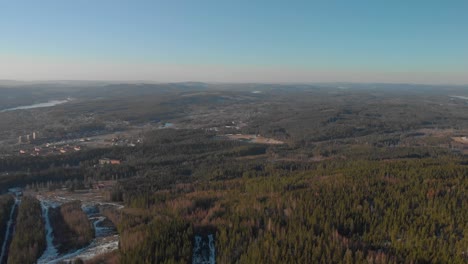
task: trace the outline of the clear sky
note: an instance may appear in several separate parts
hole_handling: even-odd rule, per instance
[[[257,82],[311,82],[334,81],[370,82],[459,83],[468,84],[468,0],[342,0],[307,1],[243,0],[165,0],[0,0],[0,79],[33,80],[137,80],[160,81]]]

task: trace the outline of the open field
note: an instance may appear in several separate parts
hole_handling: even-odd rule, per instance
[[[228,135],[223,135],[227,138],[233,140],[239,140],[244,141],[261,144],[285,144],[282,141],[269,138],[267,138],[257,135],[252,135],[234,134],[226,134]]]

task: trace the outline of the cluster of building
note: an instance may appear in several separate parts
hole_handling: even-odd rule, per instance
[[[138,144],[142,143],[142,139],[138,139],[135,141],[132,139],[123,138],[119,137],[113,137],[110,141],[111,145],[114,146],[122,146],[135,147],[137,143]]]
[[[31,142],[36,140],[37,138],[37,134],[36,132],[32,132],[32,134],[22,135],[21,134],[18,138],[18,144],[28,143],[32,143]]]
[[[121,164],[121,161],[116,159],[102,158],[104,159],[100,159],[99,162],[100,165],[117,165]]]

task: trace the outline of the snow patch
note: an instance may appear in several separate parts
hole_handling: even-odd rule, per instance
[[[46,249],[42,255],[38,260],[37,264],[47,263],[51,263],[49,262],[58,256],[58,251],[57,249],[53,243],[54,236],[53,235],[53,229],[51,225],[49,214],[49,210],[52,206],[52,209],[58,205],[54,203],[49,201],[43,200],[41,200],[41,205],[42,209],[43,217],[45,221],[46,237]]]
[[[203,237],[199,235],[195,235],[194,242],[193,251],[192,264],[216,264],[215,243],[214,236],[215,235],[211,234]]]
[[[92,223],[95,230],[95,237],[89,245],[83,248],[61,255],[59,255],[53,244],[49,245],[49,240],[53,242],[53,231],[48,218],[45,218],[46,222],[47,240],[47,249],[38,261],[38,264],[46,263],[50,264],[63,262],[70,263],[77,259],[88,260],[105,253],[107,253],[118,249],[119,243],[119,236],[116,232],[115,228],[101,225],[107,219],[100,214],[97,206],[102,205],[114,206],[118,209],[122,209],[124,207],[118,204],[101,202],[92,202],[90,203],[82,202],[82,209],[86,214],[88,218]],[[49,207],[55,207],[72,200],[61,197],[55,197],[58,201],[47,200],[40,196],[37,197],[43,206],[43,210],[47,210],[47,213],[42,213],[47,216]]]

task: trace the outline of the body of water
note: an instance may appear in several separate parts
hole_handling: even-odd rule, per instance
[[[466,96],[451,96],[449,97],[454,98],[468,100],[468,97]]]
[[[51,107],[69,102],[72,99],[68,99],[64,100],[52,100],[47,102],[34,104],[25,106],[20,106],[12,108],[1,110],[0,112],[5,112],[19,110],[24,110],[38,108]]]

